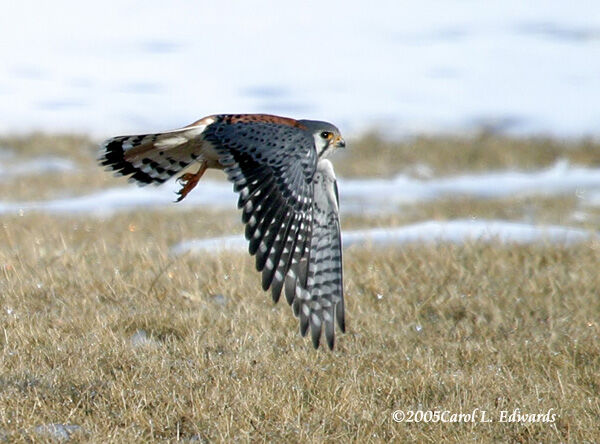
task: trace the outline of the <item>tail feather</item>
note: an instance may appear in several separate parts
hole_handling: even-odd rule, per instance
[[[164,182],[179,173],[192,163],[201,159],[202,149],[202,139],[197,136],[202,132],[200,128],[188,128],[163,133],[114,137],[105,141],[101,149],[101,154],[98,160],[101,165],[106,166],[108,170],[113,170],[119,175],[128,176],[141,186],[152,183],[159,184]]]

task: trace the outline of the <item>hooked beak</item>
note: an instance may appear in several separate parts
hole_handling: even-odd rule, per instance
[[[346,146],[346,144],[343,138],[341,137],[337,137],[335,141],[335,144],[334,144],[336,148],[345,148]]]

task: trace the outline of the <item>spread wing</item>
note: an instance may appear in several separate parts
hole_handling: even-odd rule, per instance
[[[329,347],[334,348],[334,317],[344,331],[344,314],[342,285],[341,244],[334,173],[330,161],[318,161],[312,134],[290,119],[280,121],[270,116],[263,121],[258,117],[247,118],[243,116],[222,116],[205,130],[203,138],[213,146],[226,173],[239,195],[238,207],[243,210],[242,219],[246,226],[245,235],[249,243],[249,253],[256,256],[256,269],[262,272],[262,285],[264,290],[271,288],[273,300],[278,301],[284,287],[287,301],[293,306],[295,315],[300,317],[301,334],[305,335],[310,324],[313,346],[318,347],[323,326]]]
[[[293,303],[294,311],[300,318],[301,335],[305,336],[309,326],[313,344],[316,349],[319,344],[322,330],[324,329],[327,343],[331,350],[334,345],[334,329],[336,319],[342,333],[345,329],[342,263],[342,250],[338,208],[339,202],[336,181],[332,165],[328,160],[321,160],[318,164],[316,173],[313,180],[314,191],[312,236],[309,249],[303,259],[307,265],[307,278],[305,283],[296,289],[296,296]]]
[[[214,147],[229,179],[234,185],[234,190],[239,193],[238,207],[243,210],[242,219],[246,226],[245,235],[249,243],[249,253],[256,256],[256,269],[262,272],[262,285],[265,290],[271,288],[273,300],[278,302],[287,273],[298,276],[307,272],[300,270],[300,260],[310,246],[312,219],[313,179],[316,169],[317,157],[312,134],[293,124],[269,121],[233,119],[229,116],[225,116],[208,127],[202,137]]]
[[[238,207],[242,209],[242,217],[251,255],[255,255],[257,270],[262,272],[262,286],[264,290],[271,289],[273,300],[277,303],[283,290],[287,300],[300,320],[300,331],[304,337],[310,325],[313,346],[318,347],[323,327],[329,348],[334,346],[334,317],[344,332],[344,313],[342,285],[342,260],[336,183],[330,161],[318,160],[312,133],[299,121],[276,116],[255,114],[209,116],[185,128],[165,133],[112,138],[105,142],[100,163],[140,183],[161,183],[196,161],[215,156],[239,194]]]

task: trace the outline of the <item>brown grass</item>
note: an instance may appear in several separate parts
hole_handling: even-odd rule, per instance
[[[371,441],[407,440],[430,441],[450,440],[567,441],[578,442],[595,437],[600,409],[596,395],[600,387],[598,272],[600,246],[596,243],[565,248],[541,245],[528,247],[471,244],[462,246],[418,246],[382,251],[349,248],[346,255],[346,284],[349,333],[338,337],[336,352],[316,351],[297,334],[297,324],[285,302],[274,307],[260,287],[251,258],[234,253],[213,257],[169,257],[168,246],[182,237],[219,234],[235,228],[238,222],[221,214],[125,214],[103,221],[40,217],[8,218],[3,223],[0,244],[2,326],[0,364],[0,429],[14,441],[34,439],[36,425],[59,423],[81,425],[81,441],[139,442],[200,437],[209,441],[238,439],[298,441],[348,440]],[[502,410],[544,413],[552,407],[558,416],[555,424],[397,424],[390,417],[395,409],[447,410],[466,413],[478,407],[496,419]]]
[[[299,337],[297,323],[284,300],[274,307],[246,253],[172,257],[168,248],[184,239],[243,232],[236,211],[179,211],[175,207],[158,212],[137,211],[104,218],[64,217],[33,214],[2,217],[0,228],[0,441],[17,442],[48,441],[51,437],[35,427],[56,423],[81,426],[70,436],[74,442],[224,441],[343,442],[598,442],[600,371],[599,275],[600,245],[597,241],[566,247],[542,244],[529,246],[471,243],[459,246],[418,244],[384,250],[351,247],[345,253],[345,284],[347,300],[348,332],[338,336],[335,351],[313,350],[309,341]],[[559,198],[482,201],[461,198],[403,207],[397,215],[350,217],[342,221],[344,228],[395,225],[427,219],[450,219],[460,217],[492,217],[566,223],[577,202],[573,195]],[[487,411],[491,423],[397,423],[392,420],[393,410],[434,410],[469,413],[476,408]],[[556,412],[554,423],[500,423],[500,412],[518,409],[525,413]],[[368,170],[400,171],[410,162],[387,163],[398,154],[390,151]],[[48,179],[48,193],[69,192],[68,183]],[[563,146],[557,157],[584,156],[585,149]],[[477,169],[477,162],[443,170]],[[597,152],[590,153],[580,163],[593,164]],[[418,160],[434,165],[435,159],[424,153]],[[98,187],[123,184],[110,178]],[[490,164],[501,155],[491,150]],[[339,165],[350,169],[348,158]]]
[[[600,165],[600,145],[595,141],[586,139],[565,141],[543,138],[513,138],[487,133],[481,133],[472,137],[458,136],[450,136],[438,137],[422,136],[400,141],[387,140],[375,134],[369,134],[349,144],[349,149],[335,158],[336,172],[343,177],[360,176],[391,176],[400,172],[414,173],[416,165],[422,164],[430,168],[435,176],[457,174],[465,171],[476,172],[501,169],[512,169],[527,170],[550,166],[559,159],[565,159],[575,164]]]
[[[19,157],[32,157],[51,154],[66,157],[76,162],[84,164],[88,164],[94,157],[99,148],[97,143],[91,140],[88,136],[81,134],[48,134],[47,133],[36,133],[21,135],[10,135],[0,136],[0,147],[11,149],[13,153]]]
[[[409,224],[425,220],[480,219],[499,219],[541,224],[557,224],[588,227],[594,230],[598,225],[598,220],[591,216],[583,221],[573,220],[573,213],[579,209],[579,200],[574,195],[547,198],[539,197],[522,197],[491,199],[482,200],[471,198],[458,197],[410,205],[399,205],[397,211],[391,211],[380,214],[352,214],[344,216],[344,226],[350,228],[361,227],[385,227]],[[594,215],[594,208],[586,209],[586,214]]]
[[[520,139],[485,133],[472,136],[417,137],[401,141],[388,141],[375,134],[368,134],[358,139],[350,140],[347,149],[338,151],[334,159],[336,174],[341,177],[387,177],[402,173],[425,179],[431,174],[435,177],[492,170],[513,169],[524,170],[546,168],[562,158],[576,164],[595,166],[600,165],[600,142],[586,139],[566,141],[541,138]],[[12,181],[0,180],[0,195],[12,200],[23,199],[32,200],[57,197],[66,194],[75,195],[87,193],[97,189],[126,184],[126,178],[116,179],[97,166],[95,159],[101,142],[82,135],[53,135],[36,133],[28,135],[17,135],[0,137],[0,147],[11,149],[18,159],[32,158],[41,155],[52,155],[70,158],[80,169],[75,172],[40,174],[35,172]],[[214,180],[225,180],[224,175],[217,171],[209,171],[205,177]]]

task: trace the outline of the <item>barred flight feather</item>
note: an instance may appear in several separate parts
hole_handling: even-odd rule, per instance
[[[345,328],[342,280],[342,259],[336,182],[331,163],[324,158],[331,144],[319,144],[320,137],[337,135],[338,146],[344,146],[338,129],[324,122],[300,121],[276,116],[239,114],[209,116],[181,129],[162,133],[115,137],[106,141],[99,162],[108,168],[142,185],[150,183],[159,184],[195,165],[201,165],[196,173],[181,175],[184,186],[180,192],[180,201],[194,187],[207,167],[223,169],[238,195],[238,203],[250,254],[255,256],[256,269],[262,273],[261,285],[265,291],[270,288],[273,301],[277,302],[283,292],[299,322],[301,336],[305,336],[310,329],[312,344],[317,348],[324,334],[329,349],[334,347],[335,321],[343,332]]]

